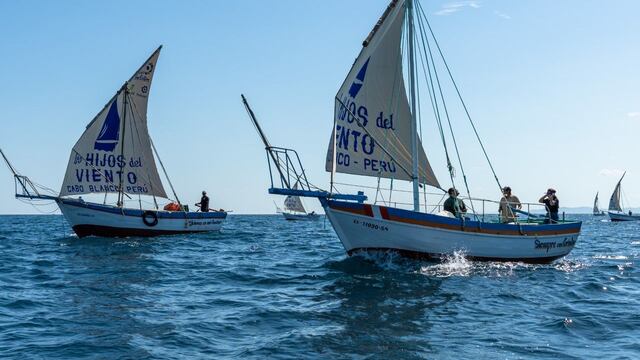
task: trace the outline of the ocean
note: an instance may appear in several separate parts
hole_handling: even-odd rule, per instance
[[[587,215],[574,216],[584,221],[583,231],[571,255],[548,265],[467,261],[458,253],[442,262],[421,261],[402,258],[390,253],[347,257],[329,222],[287,222],[279,216],[230,215],[221,233],[146,238],[76,238],[60,215],[35,216],[0,216],[0,359],[461,359],[465,358],[490,359],[640,359],[640,223],[613,223]]]

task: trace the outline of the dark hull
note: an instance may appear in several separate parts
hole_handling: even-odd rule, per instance
[[[77,225],[73,227],[73,231],[81,238],[89,236],[110,237],[151,237],[167,235],[189,234],[205,232],[207,231],[193,231],[183,230],[179,231],[165,230],[143,229],[119,228],[106,226],[90,225]]]

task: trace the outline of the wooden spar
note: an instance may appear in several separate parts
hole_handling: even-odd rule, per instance
[[[266,136],[260,126],[253,112],[248,103],[248,102],[243,94],[241,94],[242,100],[246,110],[264,144],[267,151],[274,162],[282,180],[285,184],[287,188],[290,188],[290,184],[280,168],[278,160],[271,150],[271,146]]]

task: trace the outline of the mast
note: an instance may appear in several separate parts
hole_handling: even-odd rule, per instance
[[[409,63],[409,81],[410,93],[411,115],[411,143],[412,165],[413,200],[414,211],[419,212],[420,210],[418,164],[418,131],[417,131],[415,81],[415,66],[414,43],[413,3],[413,0],[407,0],[407,14],[409,23],[408,28],[408,41]]]
[[[127,104],[128,92],[129,94],[128,87],[128,82],[123,85],[124,95],[124,107],[123,105],[124,110],[122,124],[122,129],[120,141],[121,145],[121,158],[124,159],[124,145],[126,124]],[[124,195],[123,186],[123,171],[126,164],[126,159],[125,164],[120,167],[119,177],[118,198],[117,207],[124,207],[124,198],[123,193]]]

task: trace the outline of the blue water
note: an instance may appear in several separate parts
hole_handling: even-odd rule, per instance
[[[60,216],[0,216],[0,359],[130,358],[135,359],[190,358],[293,359],[354,359],[487,358],[520,359],[592,358],[609,359],[640,358],[640,223],[611,223],[583,215],[584,228],[576,248],[569,256],[550,265],[528,265],[516,263],[475,263],[456,255],[442,263],[403,259],[393,255],[347,257],[329,224],[287,222],[277,216],[230,216],[222,233],[142,239],[76,238]]]

